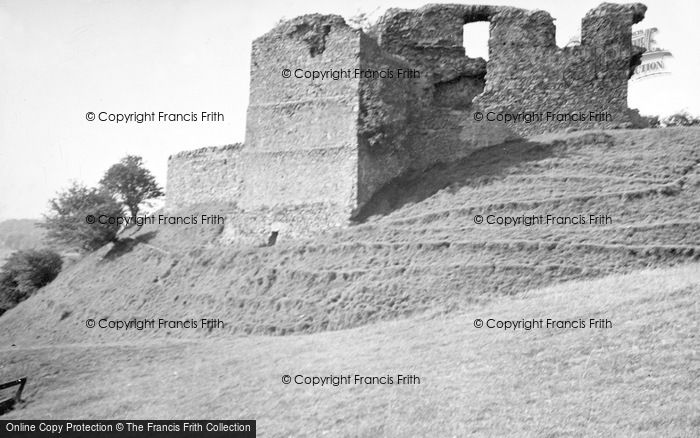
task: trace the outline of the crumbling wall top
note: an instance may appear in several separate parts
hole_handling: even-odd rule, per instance
[[[645,5],[640,3],[619,4],[607,3],[603,3],[588,12],[584,17],[582,21],[581,36],[581,44],[585,46],[592,46],[605,47],[611,45],[618,47],[631,48],[631,26],[643,20],[647,9]]]
[[[289,38],[304,42],[309,48],[310,55],[313,57],[324,52],[326,48],[326,40],[331,30],[343,29],[349,31],[358,31],[360,30],[349,27],[342,16],[331,14],[327,15],[321,14],[308,14],[281,22],[267,33],[255,40],[254,45],[260,42],[282,38]]]
[[[615,4],[617,3],[603,3],[598,6],[588,11],[584,18],[600,18],[606,16],[613,16],[617,20],[621,20],[626,24],[635,24],[643,20],[647,9],[646,5],[639,3]],[[627,16],[631,22],[625,23]]]
[[[177,159],[182,159],[206,156],[216,153],[224,152],[229,151],[241,151],[244,147],[243,143],[228,144],[230,145],[204,147],[192,150],[188,150],[177,153],[169,156],[168,160]]]
[[[261,37],[281,35],[286,36],[307,36],[311,36],[315,34],[323,32],[323,28],[327,26],[336,27],[349,27],[342,16],[333,14],[323,14],[315,13],[298,16],[294,18],[282,21]]]

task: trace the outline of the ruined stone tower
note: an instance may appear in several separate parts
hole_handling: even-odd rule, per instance
[[[229,231],[234,238],[266,239],[274,223],[286,228],[280,238],[305,236],[326,228],[346,225],[384,184],[410,171],[419,171],[437,163],[464,158],[476,149],[522,136],[574,127],[578,129],[628,127],[627,81],[643,50],[631,45],[631,27],[642,19],[647,8],[639,3],[622,5],[605,3],[585,14],[580,47],[557,48],[553,20],[547,12],[497,6],[469,5],[429,5],[415,10],[389,9],[369,34],[347,25],[341,16],[312,14],[285,21],[252,43],[250,101],[248,110],[245,145],[183,153],[170,157],[168,179],[168,208],[177,209],[205,202],[235,206]],[[464,56],[463,25],[478,21],[490,22],[489,62]],[[605,114],[602,118],[527,121],[526,114]],[[524,118],[510,123],[495,119],[508,114]]]

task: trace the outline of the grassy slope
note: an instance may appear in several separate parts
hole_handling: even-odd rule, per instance
[[[484,435],[691,436],[700,428],[698,332],[700,218],[700,129],[677,129],[568,135],[486,149],[459,163],[438,167],[377,195],[365,212],[366,224],[328,233],[306,242],[282,243],[274,248],[248,249],[216,245],[220,230],[200,227],[144,229],[117,247],[106,247],[69,268],[51,285],[0,318],[0,380],[28,374],[27,403],[7,418],[129,417],[150,418],[257,418],[263,436],[464,436],[472,432]],[[103,317],[223,318],[228,330],[172,332],[111,332],[85,328],[84,319]],[[598,228],[558,227],[503,228],[473,225],[473,214],[575,214],[593,212],[613,215],[615,224]],[[281,375],[415,373],[424,380],[421,386],[313,388],[281,385]],[[472,327],[473,318],[608,318],[616,325],[610,330],[537,331],[508,333]],[[248,333],[314,332],[360,326],[353,329],[285,337],[233,336]],[[522,293],[569,280],[575,281]]]
[[[322,234],[306,242],[284,242],[274,247],[245,249],[216,245],[220,230],[209,226],[145,228],[133,239],[115,247],[106,247],[62,273],[54,283],[0,318],[0,345],[63,342],[111,342],[155,336],[155,332],[130,332],[125,334],[84,328],[85,318],[220,318],[228,324],[225,331],[170,333],[174,336],[229,336],[235,333],[285,334],[347,328],[419,313],[463,308],[467,304],[574,279],[592,278],[646,268],[691,262],[700,256],[700,129],[678,129],[592,132],[553,136],[483,149],[462,161],[434,168],[379,193],[363,214],[368,220],[361,225]],[[614,224],[600,227],[562,226],[504,227],[473,224],[474,214],[526,215],[539,214],[567,215],[609,214]]]
[[[446,316],[423,316],[347,330],[286,337],[249,336],[227,339],[108,344],[82,344],[0,349],[2,376],[30,375],[25,404],[6,418],[256,418],[261,436],[347,436],[535,436],[696,436],[700,426],[700,358],[699,354],[700,310],[697,298],[700,291],[700,264],[569,283],[472,306]],[[281,384],[282,374],[326,375],[347,373],[374,376],[398,373],[415,373],[423,379],[420,386],[367,386],[313,387]],[[504,331],[473,328],[472,321],[476,318],[512,319],[549,317],[554,319],[609,318],[614,324],[612,329]]]

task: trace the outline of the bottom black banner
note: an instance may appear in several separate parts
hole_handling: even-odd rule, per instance
[[[223,436],[241,438],[256,438],[256,420],[250,420],[0,420],[0,436],[5,437],[98,437],[115,438],[138,437],[198,437]]]

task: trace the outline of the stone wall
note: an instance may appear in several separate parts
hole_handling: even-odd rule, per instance
[[[643,19],[646,8],[643,4],[603,4],[587,13],[582,22],[582,43],[579,47],[557,48],[554,22],[549,13],[502,6],[466,5],[430,5],[417,9],[389,9],[369,34],[348,26],[340,16],[313,14],[287,20],[253,42],[250,90],[245,146],[205,149],[170,157],[168,179],[168,207],[175,208],[205,202],[235,204],[237,211],[226,226],[225,240],[263,242],[273,229],[281,231],[281,238],[307,236],[327,228],[347,225],[385,184],[410,172],[419,172],[436,164],[466,158],[475,150],[523,136],[566,129],[629,127],[632,121],[627,105],[627,81],[643,50],[631,45],[631,26]],[[464,55],[463,25],[477,21],[490,22],[489,61]],[[487,120],[489,115],[548,114],[586,114],[592,113],[608,115],[594,120],[538,120],[507,123]],[[307,72],[356,71],[417,71],[419,75],[406,78],[356,75],[332,79],[297,77]]]
[[[392,172],[392,176],[410,171],[420,171],[437,163],[464,158],[478,148],[500,143],[517,137],[515,131],[504,125],[492,125],[474,122],[473,114],[474,108],[473,99],[485,89],[486,61],[480,58],[475,59],[466,56],[463,43],[463,27],[465,23],[484,20],[500,9],[499,7],[466,5],[431,5],[415,10],[389,9],[377,26],[377,41],[384,56],[391,56],[403,60],[406,66],[420,71],[420,79],[412,82],[411,99],[406,106],[409,110],[400,147],[402,159],[400,169]]]
[[[582,22],[582,44],[576,47],[558,48],[556,44],[554,20],[547,12],[526,10],[512,7],[473,5],[430,5],[414,10],[390,9],[378,25],[378,39],[383,50],[397,55],[428,74],[418,108],[427,109],[434,107],[468,111],[465,115],[473,120],[474,112],[501,114],[538,113],[546,117],[546,113],[563,114],[580,113],[590,117],[590,112],[608,116],[582,122],[556,119],[530,123],[511,123],[505,128],[521,135],[556,131],[572,127],[581,129],[631,127],[632,121],[627,105],[627,81],[642,52],[631,44],[631,26],[643,19],[646,7],[640,3],[621,5],[604,3],[586,14]],[[490,21],[489,61],[466,57],[463,48],[463,25],[476,21]],[[494,131],[503,131],[503,122],[484,120],[478,124],[493,126]],[[419,117],[423,123],[431,117]],[[422,131],[431,129],[429,123]]]
[[[243,179],[242,181],[241,162],[240,157],[243,146],[241,143],[220,147],[207,147],[195,150],[182,152],[169,157],[166,188],[166,204],[169,209],[177,210],[195,204],[236,204],[241,194]]]
[[[514,130],[524,135],[561,130],[570,127],[582,129],[632,127],[632,120],[627,104],[627,82],[642,52],[631,44],[631,27],[644,17],[646,7],[639,3],[622,5],[605,3],[587,13],[582,22],[582,45],[560,49],[555,44],[555,29],[552,18],[547,12],[506,9],[491,16],[489,47],[490,57],[487,70],[485,92],[474,100],[483,112],[512,113],[525,112],[569,114],[577,112],[588,116],[591,112],[610,115],[608,117],[580,122],[565,122],[549,121],[514,124]]]
[[[357,193],[357,122],[359,106],[358,81],[346,80],[313,81],[295,77],[298,71],[319,71],[359,67],[359,44],[361,32],[346,25],[341,16],[315,14],[296,18],[283,23],[253,42],[251,65],[250,100],[247,117],[244,176],[246,188],[241,204],[244,209],[277,208],[316,203],[337,203],[347,207],[342,213],[347,217],[355,205]],[[289,69],[291,77],[283,77],[283,69]]]
[[[405,146],[411,133],[407,128],[415,121],[415,117],[419,79],[379,78],[359,78],[359,99],[360,109],[357,120],[358,156],[358,197],[355,211],[359,210],[371,197],[376,191],[389,181],[405,172],[410,165],[412,159]],[[360,43],[360,68],[364,71],[394,71],[411,68],[405,60],[382,51],[375,40],[367,35],[363,34]]]

